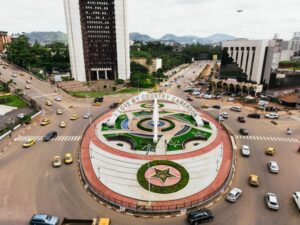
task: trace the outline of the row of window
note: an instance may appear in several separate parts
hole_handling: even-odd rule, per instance
[[[109,10],[109,8],[107,7],[100,7],[94,6],[96,7],[90,6],[85,6],[85,9],[89,9],[98,10]]]
[[[94,38],[101,39],[109,39],[113,37],[110,35],[96,35],[92,34],[94,35],[90,34],[89,33],[88,38],[92,38],[90,39]]]
[[[86,4],[95,5],[108,5],[110,4],[106,1],[87,1]],[[113,4],[113,2],[110,3]]]
[[[234,51],[240,51],[238,50],[244,51],[246,49],[248,51],[250,51],[250,48],[253,50],[251,51],[255,51],[256,49],[256,47],[235,47],[230,47],[231,52],[232,51],[236,50]]]
[[[96,20],[98,21],[93,20],[89,20],[85,22],[87,22],[87,24],[94,24],[109,25],[110,23],[110,21],[104,20],[106,21],[102,21]]]
[[[106,30],[110,30],[110,26],[87,26],[88,29],[97,29]]]
[[[105,17],[104,16],[100,17],[101,16],[86,16],[87,19],[91,20],[95,20],[95,19],[99,20],[103,19],[101,20],[113,20],[114,18],[115,17],[110,17],[109,15]]]

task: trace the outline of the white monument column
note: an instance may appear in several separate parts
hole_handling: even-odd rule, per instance
[[[154,102],[153,107],[154,105],[153,112],[153,116],[152,120],[153,120],[154,129],[153,132],[154,130],[153,142],[156,143],[158,142],[158,128],[159,116],[158,105],[157,98],[154,98]]]

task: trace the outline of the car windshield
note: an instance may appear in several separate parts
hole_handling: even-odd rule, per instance
[[[46,216],[46,220],[49,220],[47,221],[51,220],[52,216],[48,215]]]

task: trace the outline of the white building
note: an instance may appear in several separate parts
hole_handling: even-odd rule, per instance
[[[105,79],[109,79],[113,80],[118,79],[128,80],[130,76],[129,38],[127,27],[127,0],[64,0],[64,4],[69,46],[72,75],[75,80],[81,81]]]

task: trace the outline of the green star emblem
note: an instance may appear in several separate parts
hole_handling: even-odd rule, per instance
[[[155,174],[151,177],[153,178],[157,178],[163,183],[165,183],[167,179],[172,177],[176,177],[176,176],[170,173],[170,168],[168,168],[164,170],[160,170],[156,168],[154,168]]]

